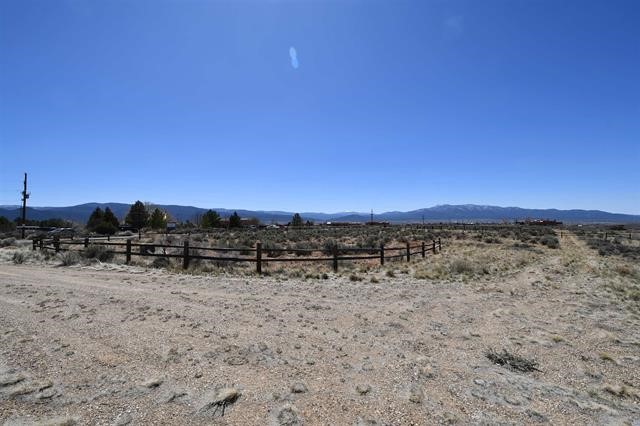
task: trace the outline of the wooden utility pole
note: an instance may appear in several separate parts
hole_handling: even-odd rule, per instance
[[[25,171],[24,176],[24,188],[22,192],[22,227],[21,238],[24,239],[25,237],[26,215],[26,202],[29,197],[29,193],[27,191],[27,174]]]

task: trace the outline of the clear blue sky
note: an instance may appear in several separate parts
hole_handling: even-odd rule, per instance
[[[590,208],[640,214],[640,1],[537,0],[394,1],[165,1],[1,0],[0,9],[0,204],[18,204],[23,171],[29,172],[33,205],[67,205],[93,201],[146,201],[214,207],[308,211],[406,210],[447,203],[468,203],[547,208]]]

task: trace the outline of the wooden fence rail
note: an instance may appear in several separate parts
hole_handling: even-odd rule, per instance
[[[418,244],[407,242],[405,247],[386,247],[382,244],[379,248],[343,247],[333,247],[329,257],[326,249],[300,249],[264,248],[261,242],[257,242],[254,248],[204,247],[191,247],[187,239],[182,245],[144,243],[134,243],[131,238],[125,242],[91,241],[87,238],[83,239],[71,239],[67,240],[56,238],[33,240],[33,249],[61,251],[72,251],[81,252],[88,249],[92,245],[110,248],[107,252],[119,255],[124,255],[128,264],[133,256],[151,257],[182,258],[183,269],[188,269],[191,259],[231,262],[256,262],[256,273],[262,273],[262,264],[272,262],[331,262],[334,271],[338,271],[339,261],[378,260],[382,266],[386,260],[406,258],[409,263],[412,256],[419,255],[424,259],[428,251],[437,254],[442,250],[442,243],[440,238],[427,243],[423,241]],[[232,252],[243,253],[255,253],[255,256],[211,256],[199,254],[204,251],[226,253]],[[290,253],[303,254],[306,256],[286,257],[272,257],[271,253]],[[312,257],[312,253],[321,253],[321,256]],[[162,253],[157,253],[155,249],[161,249]],[[353,253],[364,253],[358,256]],[[124,247],[124,251],[117,248]],[[82,246],[74,249],[73,246]]]

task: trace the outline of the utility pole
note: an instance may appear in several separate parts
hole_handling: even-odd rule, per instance
[[[27,191],[27,174],[25,171],[24,176],[24,188],[22,192],[22,227],[21,238],[24,239],[25,237],[26,215],[26,202],[30,195]]]

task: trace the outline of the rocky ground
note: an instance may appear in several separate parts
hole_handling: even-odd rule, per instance
[[[362,280],[329,274],[329,279],[192,275],[119,265],[62,267],[33,264],[0,263],[0,421],[7,425],[38,424],[160,424],[301,425],[520,424],[640,424],[640,321],[638,300],[621,298],[619,289],[638,286],[640,275],[636,266],[601,257],[571,236],[565,236],[559,249],[490,245],[482,255],[481,245],[461,242],[444,243],[443,253],[409,267],[396,264],[361,274]],[[494,363],[486,356],[489,348],[531,361],[534,368],[527,372]]]

